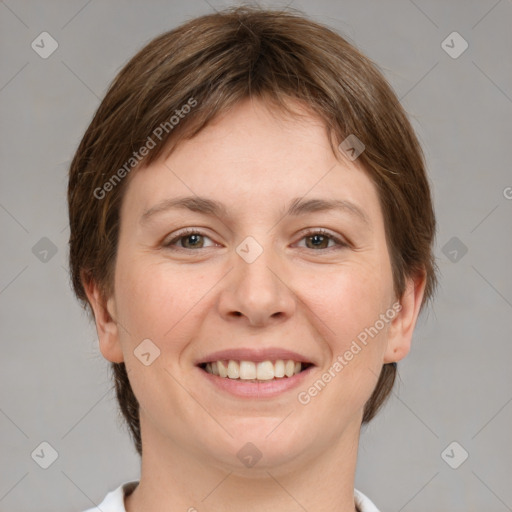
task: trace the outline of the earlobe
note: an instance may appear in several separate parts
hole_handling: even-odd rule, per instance
[[[413,333],[419,313],[425,289],[426,281],[426,276],[424,273],[417,276],[408,278],[406,288],[400,300],[401,308],[396,317],[392,320],[388,333],[387,347],[384,356],[384,363],[396,362],[404,358],[409,352]]]
[[[102,354],[108,361],[120,363],[124,361],[124,359],[119,338],[119,331],[115,316],[115,301],[112,295],[108,300],[104,298],[98,286],[94,280],[83,276],[82,281],[90,304],[93,310],[94,317],[99,343],[99,347]]]

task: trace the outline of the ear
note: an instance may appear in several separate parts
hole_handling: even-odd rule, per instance
[[[424,293],[426,282],[426,277],[425,273],[407,279],[406,288],[400,300],[401,309],[398,311],[397,315],[392,321],[388,330],[388,338],[387,347],[384,356],[384,363],[389,363],[398,361],[404,358],[409,352],[413,333],[419,313]]]
[[[90,304],[93,310],[94,316],[99,342],[99,347],[102,354],[108,361],[119,363],[124,361],[124,358],[119,337],[119,329],[116,320],[114,297],[105,299],[100,289],[94,280],[89,276],[82,275],[82,282]]]

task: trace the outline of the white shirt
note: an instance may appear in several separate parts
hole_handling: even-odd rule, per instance
[[[138,483],[138,481],[131,481],[123,484],[113,491],[109,492],[101,503],[97,507],[91,508],[83,512],[126,512],[124,501],[125,495],[129,494],[134,490]],[[378,510],[371,500],[362,493],[356,489],[354,489],[354,498],[356,506],[359,512],[379,512]]]

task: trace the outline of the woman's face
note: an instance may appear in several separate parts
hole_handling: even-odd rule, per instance
[[[113,295],[106,306],[114,321],[97,319],[102,354],[112,361],[124,361],[139,405],[144,444],[158,440],[162,449],[178,449],[222,467],[244,468],[260,457],[257,469],[300,463],[340,446],[343,436],[358,434],[364,406],[374,388],[383,363],[401,359],[407,352],[418,304],[400,310],[396,301],[382,215],[374,184],[355,162],[340,163],[331,152],[325,125],[311,114],[301,119],[288,117],[257,100],[243,102],[188,141],[181,142],[170,156],[132,174],[123,202]]]

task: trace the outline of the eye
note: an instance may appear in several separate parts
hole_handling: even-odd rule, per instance
[[[306,248],[315,250],[316,249],[336,249],[336,245],[340,248],[347,247],[349,246],[349,244],[325,230],[321,229],[316,229],[306,233],[301,240],[306,240]],[[329,246],[329,242],[334,242],[335,246]]]
[[[171,238],[163,243],[163,247],[173,250],[178,250],[183,249],[188,250],[201,249],[214,246],[215,242],[209,246],[205,245],[204,239],[212,240],[206,234],[197,229],[189,228],[178,233]],[[306,249],[321,250],[349,247],[349,244],[324,229],[318,229],[310,231],[303,235],[301,240],[306,240]],[[335,244],[330,246],[330,243]]]
[[[207,235],[196,229],[188,229],[182,231],[174,236],[172,239],[164,241],[162,245],[166,248],[174,249],[177,242],[178,244],[177,249],[188,249],[192,250],[205,248],[204,239],[210,239]]]

